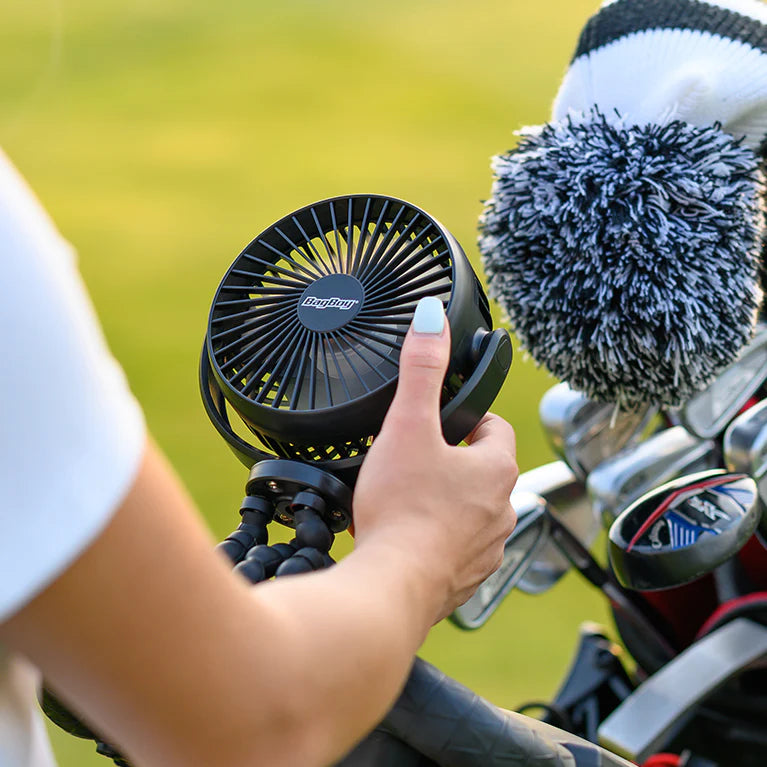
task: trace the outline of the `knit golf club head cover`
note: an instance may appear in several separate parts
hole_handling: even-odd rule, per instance
[[[762,298],[761,275],[764,228],[763,144],[767,135],[767,3],[753,0],[610,0],[587,22],[554,104],[551,123],[521,130],[518,147],[493,159],[494,182],[480,222],[480,248],[491,294],[505,310],[521,345],[554,375],[593,398],[630,408],[647,401],[669,406],[680,405],[732,362],[751,337]]]

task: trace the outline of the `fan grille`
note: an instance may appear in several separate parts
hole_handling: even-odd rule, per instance
[[[373,435],[363,438],[342,443],[319,445],[300,445],[271,438],[260,432],[256,432],[262,443],[277,456],[291,459],[296,458],[309,463],[342,460],[353,458],[363,455],[367,452],[373,440]]]
[[[400,348],[419,298],[433,296],[449,301],[454,273],[450,247],[440,226],[424,212],[405,202],[377,196],[352,196],[319,202],[284,218],[256,238],[235,261],[219,288],[210,316],[209,335],[212,359],[222,378],[241,397],[274,410],[310,411],[342,405],[376,390],[396,377]],[[308,289],[331,275],[351,275],[361,287],[362,299],[346,320],[344,308],[322,307],[316,314],[325,321],[335,311],[339,322],[324,323],[333,329],[319,330],[301,321],[299,307]],[[369,438],[311,453],[305,460],[319,460],[356,454],[367,449]]]

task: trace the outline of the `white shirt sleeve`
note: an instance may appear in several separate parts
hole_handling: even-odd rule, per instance
[[[74,253],[55,228],[19,175],[0,151],[0,622],[21,607],[71,564],[104,527],[133,482],[145,445],[145,424],[140,408],[129,389],[123,372],[109,352],[75,264]]]

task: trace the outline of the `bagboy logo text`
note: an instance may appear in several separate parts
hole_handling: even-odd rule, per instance
[[[359,299],[344,299],[337,297],[320,298],[307,296],[301,304],[302,307],[306,307],[318,309],[327,309],[327,308],[343,310],[349,310],[355,305],[359,303]]]

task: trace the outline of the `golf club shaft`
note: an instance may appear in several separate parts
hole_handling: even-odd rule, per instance
[[[634,601],[619,586],[608,571],[597,562],[588,550],[560,519],[555,511],[549,507],[548,512],[551,524],[551,536],[560,550],[584,578],[604,593],[616,609],[637,627],[666,659],[672,658],[676,653],[664,636],[658,631],[653,623]]]

